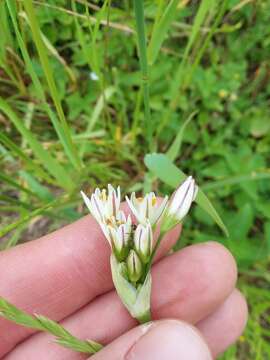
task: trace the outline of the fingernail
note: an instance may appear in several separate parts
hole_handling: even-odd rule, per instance
[[[191,360],[211,360],[212,357],[206,344],[197,330],[188,324],[174,320],[165,320],[150,324],[144,329],[144,334],[133,345],[126,354],[124,358],[126,360],[137,360],[141,359],[148,360],[163,360],[167,359],[174,360],[184,359]]]

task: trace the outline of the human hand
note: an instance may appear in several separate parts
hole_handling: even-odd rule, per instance
[[[163,319],[149,324],[137,326],[121,303],[113,288],[109,264],[110,249],[97,224],[91,216],[86,216],[78,221],[38,240],[24,244],[0,253],[0,295],[28,312],[41,314],[58,321],[75,335],[85,339],[92,339],[108,346],[90,358],[94,360],[115,359],[179,359],[198,360],[211,359],[210,353],[215,357],[233,343],[241,333],[245,325],[247,316],[247,306],[243,297],[235,287],[237,272],[233,257],[223,246],[213,242],[189,246],[165,258],[164,256],[178,238],[179,228],[168,233],[159,250],[155,264],[152,269],[153,282],[151,307],[154,320]],[[85,359],[88,357],[63,348],[52,342],[51,336],[43,333],[35,333],[31,330],[16,325],[0,318],[0,358],[5,360],[40,359],[61,360]]]

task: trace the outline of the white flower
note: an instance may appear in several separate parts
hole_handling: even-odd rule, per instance
[[[89,75],[91,80],[96,81],[98,81],[99,80],[99,76],[94,72],[90,72]]]
[[[166,231],[182,221],[182,220],[187,214],[190,208],[192,203],[195,199],[198,191],[198,188],[192,176],[189,176],[179,187],[173,195],[167,208],[166,212],[162,226]]]
[[[142,198],[136,198],[135,192],[132,192],[130,199],[126,196],[126,200],[130,208],[130,209],[137,219],[139,223],[146,225],[148,220],[152,226],[158,221],[162,214],[166,206],[168,199],[167,195],[159,206],[154,191],[147,194]]]
[[[89,199],[83,191],[81,191],[81,194],[85,203],[93,217],[100,223],[106,222],[114,216],[115,218],[119,211],[120,204],[121,200],[120,187],[117,187],[116,191],[109,183],[108,190],[104,189],[101,190],[97,187],[94,192]]]
[[[152,251],[153,243],[153,236],[152,229],[150,223],[148,223],[147,226],[140,224],[137,227],[134,234],[134,241],[135,249],[143,262],[146,263],[149,259]]]
[[[119,212],[119,216],[117,220],[113,216],[113,221],[109,223],[101,223],[100,225],[102,229],[105,236],[109,242],[114,253],[118,260],[121,261],[127,257],[129,248],[129,244],[131,236],[132,230],[132,224],[130,216],[126,218],[123,212]]]

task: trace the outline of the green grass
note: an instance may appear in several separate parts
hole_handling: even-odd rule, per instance
[[[174,171],[162,172],[155,157],[148,155],[153,151],[167,155],[167,167],[174,169],[172,162],[185,173],[192,173],[218,213],[230,233],[227,239],[213,221],[224,227],[215,215],[211,217],[197,205],[186,222],[184,235],[178,246],[213,239],[221,242],[232,251],[237,260],[240,272],[239,286],[248,298],[250,309],[250,318],[246,332],[236,345],[231,347],[223,358],[231,360],[268,359],[270,354],[269,337],[269,278],[268,274],[270,247],[270,169],[269,156],[270,146],[269,97],[270,1],[205,0],[198,2],[174,1],[96,1],[72,0],[69,6],[64,0],[46,2],[27,0],[19,1],[7,0],[0,3],[1,38],[0,43],[0,162],[2,169],[0,178],[1,248],[7,248],[32,237],[30,224],[41,219],[49,219],[41,234],[83,216],[79,192],[81,188],[88,190],[109,183],[120,184],[126,192],[132,190],[143,192],[153,189],[162,194],[170,192],[178,178]],[[98,77],[98,82],[91,79],[93,71]]]

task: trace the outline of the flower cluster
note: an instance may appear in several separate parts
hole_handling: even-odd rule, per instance
[[[152,253],[153,245],[153,228],[162,215],[166,206],[168,199],[167,197],[159,204],[154,193],[152,192],[148,194],[143,198],[137,198],[134,192],[131,197],[126,199],[131,211],[138,221],[137,225],[132,224],[130,215],[126,216],[124,212],[120,209],[120,188],[114,189],[110,184],[107,189],[101,190],[97,188],[89,199],[84,192],[80,192],[90,212],[99,224],[112,249],[112,251],[117,260],[122,263],[122,272],[136,287],[144,277],[146,265]]]
[[[134,317],[139,318],[144,311],[143,307],[150,307],[151,276],[149,270],[157,248],[165,233],[183,220],[189,209],[197,194],[197,187],[193,178],[189,176],[178,188],[169,201],[167,195],[162,201],[158,201],[153,191],[143,197],[136,197],[135,193],[131,194],[130,198],[126,197],[127,203],[132,213],[136,219],[136,224],[132,223],[131,215],[127,215],[120,209],[121,197],[120,188],[114,189],[110,184],[107,189],[101,189],[97,188],[91,196],[87,197],[84,192],[80,192],[90,212],[99,224],[112,249],[111,260],[111,265],[114,284],[119,295],[123,302]],[[153,244],[153,232],[158,222],[160,223],[160,235],[155,246]]]

